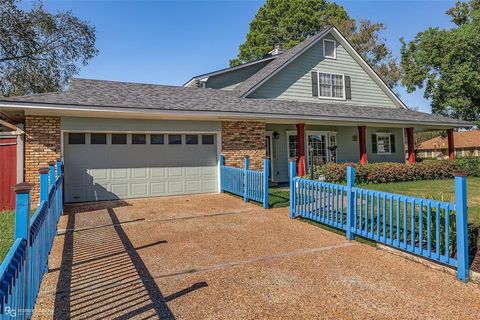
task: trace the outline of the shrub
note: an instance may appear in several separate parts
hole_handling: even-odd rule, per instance
[[[471,176],[480,177],[480,157],[460,157],[462,158],[456,158],[455,161],[457,168],[467,172],[469,176]]]
[[[400,163],[375,163],[363,165],[357,163],[355,178],[357,184],[399,182],[423,180],[432,180],[452,178],[453,173],[457,168],[456,163],[448,160],[440,160],[436,161],[431,161],[412,164],[411,165]],[[316,168],[314,174],[314,178],[318,179],[322,174],[327,182],[346,183],[346,173],[347,163],[329,163]]]

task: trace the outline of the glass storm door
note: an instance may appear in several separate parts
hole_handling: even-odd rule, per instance
[[[308,162],[308,172],[310,169],[311,165],[315,166],[319,166],[324,164],[328,161],[327,152],[327,134],[308,134],[307,156]]]

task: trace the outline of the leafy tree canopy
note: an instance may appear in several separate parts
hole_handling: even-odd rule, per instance
[[[298,44],[310,36],[314,35],[328,26],[335,25],[360,54],[377,72],[392,89],[397,84],[400,78],[400,73],[396,62],[380,33],[384,28],[383,23],[374,23],[368,20],[357,21],[349,16],[343,7],[335,3],[324,0],[267,0],[264,6],[260,8],[251,23],[245,42],[239,46],[238,58],[230,60],[230,65],[233,66],[263,57],[277,45],[281,45],[284,49],[288,49]]]
[[[480,0],[474,0],[467,2],[457,2],[455,6],[447,11],[456,27],[445,30],[437,28],[430,28],[417,34],[415,38],[408,43],[402,38],[401,59],[401,66],[403,74],[403,82],[409,93],[421,88],[425,88],[424,97],[431,99],[432,113],[444,115],[469,121],[480,121]]]
[[[4,96],[21,95],[59,90],[71,77],[79,72],[79,64],[86,65],[91,58],[98,54],[95,44],[95,28],[74,16],[69,11],[52,14],[46,11],[41,2],[35,3],[30,10],[19,9],[19,0],[0,0],[0,95]]]

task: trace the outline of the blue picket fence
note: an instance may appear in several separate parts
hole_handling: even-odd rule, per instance
[[[456,203],[451,203],[390,193],[355,187],[354,182],[354,167],[348,167],[347,176],[347,185],[342,185],[305,179],[295,176],[295,162],[290,162],[290,212],[291,218],[298,216],[325,224],[345,231],[348,239],[353,239],[355,235],[370,239],[407,252],[411,253],[457,268],[458,276],[462,281],[468,281],[468,252],[467,229],[466,184],[465,176],[455,176]]]
[[[243,197],[245,202],[251,200],[262,203],[264,208],[268,209],[268,180],[269,160],[265,157],[263,171],[255,171],[249,169],[249,159],[246,155],[244,158],[244,168],[229,167],[224,165],[224,159],[223,155],[220,155],[220,188],[221,192],[227,192],[238,195]]]
[[[15,232],[15,241],[4,260],[0,266],[0,319],[24,318],[29,319],[33,310],[43,276],[48,270],[48,256],[51,250],[57,229],[57,224],[63,210],[63,195],[62,162],[49,163],[49,168],[40,169],[40,204],[30,219],[30,195],[31,185],[24,183],[18,184],[15,188],[16,193]]]

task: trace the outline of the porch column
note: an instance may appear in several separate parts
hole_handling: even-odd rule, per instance
[[[305,131],[305,125],[306,124],[302,123],[296,125],[297,133],[297,142],[298,168],[297,173],[298,171],[298,176],[304,176],[305,174],[305,145],[304,141]]]
[[[358,126],[359,135],[360,163],[363,164],[367,164],[368,159],[367,159],[366,140],[366,126]]]
[[[413,164],[415,161],[414,141],[414,128],[407,128],[407,135],[408,153],[408,162],[409,164]]]
[[[454,160],[455,158],[455,153],[454,138],[453,129],[447,129],[448,143],[448,148],[449,158],[450,160]]]

